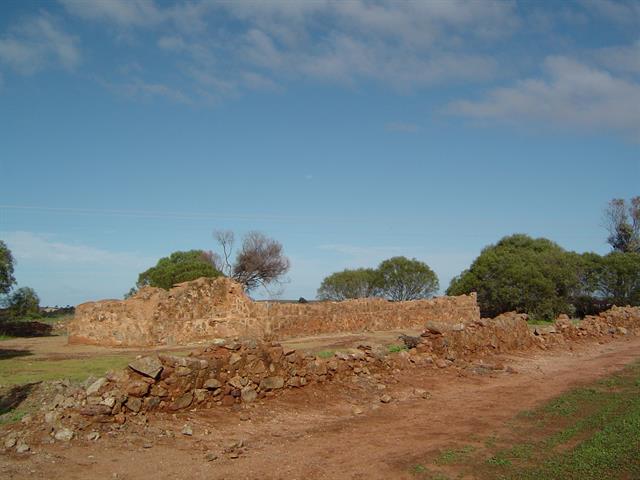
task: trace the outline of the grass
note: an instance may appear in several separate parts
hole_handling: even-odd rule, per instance
[[[389,345],[388,348],[388,352],[391,353],[397,353],[403,351],[407,351],[408,349],[405,345],[397,344],[393,345]]]
[[[17,357],[0,360],[0,385],[7,386],[39,381],[67,379],[74,381],[83,381],[92,376],[102,376],[109,370],[123,368],[136,357],[132,355],[106,355],[84,358],[65,359],[55,360],[32,360],[27,357]]]
[[[559,480],[563,479],[588,480],[625,480],[640,477],[640,361],[617,373],[600,380],[586,387],[570,390],[534,410],[523,411],[507,423],[511,430],[499,436],[493,435],[474,446],[454,447],[409,468],[411,474],[421,479],[432,479],[441,474],[464,476],[471,474],[477,479],[498,480]]]
[[[448,449],[443,452],[435,459],[434,463],[441,465],[445,465],[459,462],[465,458],[475,450],[475,447],[471,446],[466,446],[459,449]]]
[[[333,357],[335,354],[335,350],[324,350],[317,352],[316,355],[319,358],[327,359]]]

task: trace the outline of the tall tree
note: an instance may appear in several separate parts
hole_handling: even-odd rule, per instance
[[[15,283],[15,277],[13,276],[14,270],[14,259],[10,250],[4,241],[0,240],[0,294],[7,294]]]
[[[13,318],[17,318],[24,317],[28,315],[39,315],[39,304],[40,300],[34,289],[29,287],[20,287],[9,295],[7,302],[8,308]]]
[[[403,256],[398,256],[386,260],[380,263],[377,270],[379,277],[379,285],[382,296],[394,301],[402,301],[413,300],[432,297],[439,290],[439,281],[437,276],[426,263],[413,259],[409,259]]]
[[[633,252],[640,253],[640,196],[636,196],[631,199],[628,205],[624,199],[614,199],[610,201],[605,211],[605,220],[606,226],[609,232],[608,242],[614,251],[626,253]]]

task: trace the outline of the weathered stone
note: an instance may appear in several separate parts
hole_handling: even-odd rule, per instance
[[[104,399],[100,402],[100,405],[102,405],[112,408],[114,407],[116,403],[116,399],[115,398],[110,396]]]
[[[380,397],[380,400],[381,402],[386,404],[391,402],[392,401],[392,397],[390,395],[386,394]]]
[[[187,424],[185,424],[181,432],[183,435],[188,436],[192,436],[193,434],[193,430],[191,426]]]
[[[108,381],[107,379],[103,377],[104,378],[100,378],[91,384],[86,390],[86,396],[90,396],[98,394],[100,390]]]
[[[193,392],[189,391],[174,400],[170,407],[171,410],[180,410],[188,407],[192,404],[193,400]]]
[[[17,439],[15,437],[11,436],[10,436],[6,438],[4,442],[4,447],[10,449],[8,448],[13,448],[16,444],[17,443]]]
[[[16,446],[16,451],[18,454],[27,453],[30,449],[29,445],[23,441],[20,441]]]
[[[197,403],[201,403],[205,401],[208,390],[204,389],[195,389],[194,392],[194,401]]]
[[[241,398],[244,403],[249,403],[254,402],[257,398],[257,393],[254,388],[250,387],[251,386],[247,386],[241,389]]]
[[[279,376],[274,376],[272,377],[268,377],[264,379],[260,383],[260,388],[264,390],[272,390],[279,389],[284,387],[284,379]]]
[[[129,396],[125,404],[126,407],[130,410],[137,413],[141,410],[142,405],[142,401],[139,397]]]
[[[214,378],[210,378],[205,381],[203,387],[210,390],[215,390],[222,387],[222,383],[218,380]]]
[[[71,429],[67,428],[62,428],[55,433],[54,438],[57,440],[67,442],[72,440],[74,436],[74,432]]]
[[[100,437],[100,433],[96,431],[93,431],[86,435],[86,439],[89,441],[97,441]]]
[[[150,386],[148,383],[141,381],[134,381],[129,382],[126,386],[126,392],[128,396],[139,397],[143,397],[148,393]]]
[[[80,414],[86,416],[110,415],[112,407],[104,405],[98,404],[96,405],[87,405],[80,409]]]
[[[160,385],[155,384],[151,386],[150,394],[154,396],[160,397],[164,397],[168,396],[168,392],[169,393],[167,389]]]
[[[162,363],[157,356],[147,356],[135,360],[129,364],[129,368],[141,374],[156,380],[162,371],[163,367]]]
[[[240,354],[236,353],[232,353],[230,357],[229,358],[229,363],[230,365],[234,365],[239,362],[241,361],[242,357]]]
[[[237,389],[241,389],[245,384],[246,386],[246,381],[243,386],[243,381],[242,377],[238,376],[236,376],[228,380],[228,383],[233,387]]]

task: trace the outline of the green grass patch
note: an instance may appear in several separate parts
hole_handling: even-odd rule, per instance
[[[327,359],[333,357],[335,354],[335,350],[324,350],[317,352],[316,355],[319,358]]]
[[[406,351],[409,349],[403,344],[393,344],[395,345],[390,345],[387,347],[389,353],[397,353],[399,352]]]
[[[134,355],[108,355],[95,357],[55,360],[31,360],[27,357],[14,357],[0,360],[0,385],[6,386],[41,381],[68,379],[72,381],[84,381],[90,376],[102,376],[109,370],[120,369],[126,367],[128,363],[134,359]]]
[[[618,373],[600,380],[586,387],[571,390],[557,397],[536,409],[523,411],[505,424],[510,429],[506,434],[492,436],[479,443],[477,447],[454,447],[422,462],[425,472],[437,471],[439,467],[446,466],[446,473],[456,478],[471,475],[476,479],[499,480],[619,480],[640,479],[640,362],[636,362]],[[419,478],[434,478],[426,475]]]
[[[467,446],[457,449],[449,449],[444,451],[435,459],[434,463],[441,465],[446,465],[450,464],[459,463],[471,454],[476,448],[472,446]]]

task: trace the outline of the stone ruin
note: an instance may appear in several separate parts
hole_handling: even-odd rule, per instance
[[[225,278],[201,278],[194,281],[182,283],[169,290],[146,287],[127,300],[106,300],[78,305],[74,318],[68,326],[69,342],[113,346],[142,346],[186,344],[219,338],[241,337],[259,339],[283,339],[292,337],[330,333],[404,329],[421,329],[428,320],[449,324],[464,324],[481,319],[475,294],[404,302],[391,302],[381,299],[362,299],[337,302],[293,303],[271,302],[254,302],[244,292],[241,285]]]
[[[510,312],[491,319],[478,319],[471,322],[447,325],[429,322],[413,348],[393,354],[384,348],[362,345],[347,352],[337,352],[330,358],[322,358],[284,347],[277,342],[219,340],[207,347],[194,351],[187,358],[161,354],[138,358],[124,371],[114,372],[96,381],[85,390],[77,392],[78,414],[101,421],[125,422],[126,415],[155,410],[173,411],[248,403],[273,396],[282,391],[310,385],[392,373],[397,368],[444,368],[452,366],[463,369],[476,360],[497,354],[551,346],[584,338],[598,338],[640,334],[640,307],[615,308],[575,324],[562,316],[551,326],[532,330],[527,323],[527,315]]]
[[[89,440],[99,439],[101,431],[108,432],[129,423],[146,425],[148,413],[156,411],[174,412],[220,407],[237,407],[278,395],[282,392],[327,383],[379,382],[392,379],[399,369],[456,369],[460,376],[505,369],[490,358],[496,354],[557,346],[570,342],[593,339],[601,342],[629,335],[640,335],[640,307],[615,307],[608,311],[576,323],[561,315],[551,326],[530,328],[525,315],[511,312],[492,319],[478,319],[468,322],[448,323],[428,321],[420,337],[403,337],[411,349],[393,353],[384,348],[365,345],[324,358],[285,347],[278,343],[250,339],[242,341],[220,339],[184,357],[162,354],[138,358],[124,370],[113,372],[84,386],[54,385],[58,391],[52,401],[44,399],[42,409],[9,433],[7,442],[19,451],[29,451],[26,439],[30,431],[35,436],[48,431],[49,441],[69,441],[82,433]],[[394,400],[390,395],[382,395],[379,400],[385,404]]]

